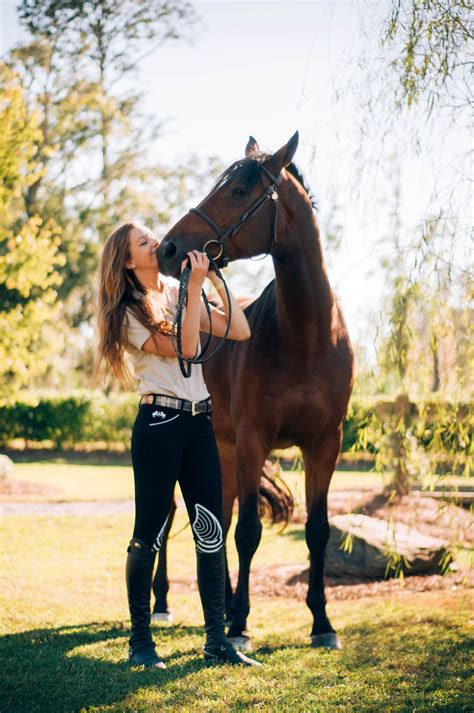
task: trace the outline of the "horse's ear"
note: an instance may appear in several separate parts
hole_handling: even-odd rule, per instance
[[[255,138],[251,136],[249,136],[249,140],[246,146],[245,153],[246,158],[250,157],[254,154],[259,153],[260,151],[258,144]]]
[[[278,173],[292,162],[295,153],[299,142],[299,134],[297,130],[287,143],[276,152],[273,155],[269,160],[269,164],[273,167],[273,172]]]

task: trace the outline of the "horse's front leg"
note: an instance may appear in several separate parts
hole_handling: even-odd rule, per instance
[[[267,451],[256,439],[247,439],[237,440],[236,455],[236,463],[239,505],[239,512],[235,535],[235,539],[239,560],[239,572],[237,586],[231,603],[230,616],[232,622],[228,634],[229,640],[240,649],[251,650],[251,642],[247,630],[247,618],[250,610],[249,589],[249,581],[251,562],[260,542],[262,529],[258,511],[260,478]]]
[[[336,434],[328,437],[316,447],[307,447],[302,449],[304,458],[307,513],[306,532],[306,542],[310,552],[310,565],[309,584],[306,602],[313,615],[313,625],[311,633],[312,647],[342,648],[340,641],[332,626],[326,613],[326,601],[324,589],[324,565],[325,553],[330,531],[328,519],[327,502],[328,491],[331,479],[340,449],[340,435]]]
[[[175,498],[173,498],[166,524],[158,555],[158,564],[153,581],[152,587],[155,599],[151,620],[155,622],[166,623],[170,624],[173,620],[173,616],[168,607],[167,597],[169,589],[169,582],[167,572],[167,541],[177,508]]]

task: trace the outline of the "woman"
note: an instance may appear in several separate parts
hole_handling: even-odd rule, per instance
[[[99,338],[98,363],[102,362],[127,386],[133,381],[123,356],[126,350],[130,354],[135,376],[139,380],[140,406],[133,430],[131,448],[135,487],[135,523],[126,564],[126,579],[131,622],[129,661],[134,666],[166,668],[155,649],[150,628],[150,597],[152,573],[155,557],[161,546],[176,482],[180,485],[191,522],[196,551],[198,585],[205,619],[206,641],[203,651],[206,659],[244,665],[261,665],[233,649],[226,638],[224,628],[224,548],[221,521],[221,481],[218,455],[211,420],[211,403],[200,365],[193,365],[191,377],[187,379],[182,376],[170,337],[172,320],[178,299],[178,282],[160,276],[155,253],[159,244],[151,231],[139,224],[125,223],[108,237],[103,250],[99,271],[99,303],[98,310]],[[182,270],[188,260],[191,268],[186,311],[182,326],[182,351],[186,357],[194,357],[198,351],[200,331],[208,329],[208,317],[201,299],[201,289],[206,276],[211,280],[223,300],[223,310],[211,308],[212,330],[217,337],[224,334],[229,308],[221,280],[209,268],[209,260],[203,252],[191,251],[182,265]],[[228,337],[238,340],[247,339],[251,332],[244,314],[231,294],[232,321]]]

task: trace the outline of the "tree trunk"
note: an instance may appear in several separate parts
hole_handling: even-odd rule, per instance
[[[397,425],[392,434],[392,445],[394,457],[394,475],[393,484],[398,495],[408,495],[411,490],[411,479],[408,466],[408,455],[409,446],[406,433],[408,428],[411,408],[410,402],[408,396],[403,394],[398,396],[395,402],[395,414],[397,421]]]

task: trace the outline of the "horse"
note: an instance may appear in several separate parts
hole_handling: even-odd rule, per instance
[[[261,538],[262,526],[259,514],[259,492],[263,464],[272,450],[298,445],[304,460],[306,508],[305,538],[310,554],[309,583],[306,602],[314,618],[310,638],[312,647],[341,648],[341,643],[327,616],[324,588],[324,557],[329,534],[327,499],[329,486],[341,448],[342,429],[352,389],[354,374],[353,352],[342,312],[329,283],[313,202],[293,159],[298,143],[298,131],[276,153],[262,152],[253,136],[249,138],[244,157],[226,169],[201,203],[178,221],[162,240],[157,255],[161,272],[179,278],[181,262],[189,250],[204,250],[220,264],[264,254],[272,255],[275,276],[256,300],[244,309],[252,334],[247,341],[227,341],[218,354],[204,365],[204,375],[213,401],[213,423],[219,452],[223,489],[223,529],[227,536],[231,521],[234,501],[238,498],[238,518],[235,535],[239,564],[237,587],[233,593],[228,570],[226,574],[226,613],[230,623],[228,638],[241,648],[252,650],[246,622],[250,611],[249,582],[251,563]]]

